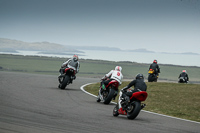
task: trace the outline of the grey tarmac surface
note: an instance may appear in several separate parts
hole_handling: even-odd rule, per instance
[[[166,117],[144,112],[140,112],[139,116],[134,120],[129,120],[124,116],[112,117],[112,111],[115,105],[114,104],[106,105],[96,102],[96,98],[89,95],[80,90],[80,86],[89,83],[98,82],[100,79],[78,77],[71,85],[67,86],[67,90],[61,90],[57,88],[58,85],[57,76],[21,73],[7,72],[0,71],[0,133],[103,133],[101,132],[110,133],[135,132],[140,133],[148,132],[147,133],[200,133],[200,124]]]

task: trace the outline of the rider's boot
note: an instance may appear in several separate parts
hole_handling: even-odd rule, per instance
[[[143,103],[142,103],[141,105],[141,109],[142,109],[147,105]]]
[[[95,101],[100,102],[101,101],[100,98],[99,94],[98,92],[97,100]]]
[[[60,74],[58,78],[59,78],[63,76],[64,76],[64,69],[63,68],[59,68],[61,69],[59,70]]]
[[[118,94],[114,94],[113,99],[114,101],[115,99],[117,95]]]

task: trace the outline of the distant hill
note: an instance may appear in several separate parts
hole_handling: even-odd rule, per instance
[[[133,49],[123,50],[119,49],[121,48],[102,46],[83,46],[63,45],[54,43],[46,42],[25,42],[17,40],[8,39],[2,38],[0,38],[0,52],[13,52],[11,53],[18,52],[15,50],[19,50],[36,51],[43,51],[40,53],[47,54],[69,54],[78,53],[80,56],[80,53],[85,53],[83,52],[85,50],[89,50],[108,51],[118,51],[133,52],[152,53],[157,53],[153,51],[150,51],[144,48],[137,49],[131,50]],[[197,53],[190,52],[182,53],[175,53],[161,52],[159,53],[166,54],[176,54],[195,55],[200,55]],[[80,50],[84,50],[82,51]]]
[[[143,48],[139,49],[131,50],[127,50],[125,51],[132,52],[139,52],[152,53],[156,53],[154,51],[150,51]]]
[[[79,50],[93,50],[106,51],[121,51],[121,49],[114,47],[110,47],[96,46],[73,46],[69,45],[68,47],[73,48]]]
[[[193,55],[200,55],[197,53],[190,52],[186,52],[184,53],[180,53],[180,54]]]
[[[46,42],[26,42],[15,40],[8,39],[2,38],[0,38],[0,47],[1,51],[5,51],[6,53],[6,51],[10,52],[8,51],[20,50],[37,51],[46,51],[55,53],[56,52],[73,52],[82,53],[84,52],[80,51],[70,48],[66,48],[68,47],[59,44]]]

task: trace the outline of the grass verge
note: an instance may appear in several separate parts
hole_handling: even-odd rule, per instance
[[[12,55],[0,54],[0,70],[5,71],[14,71],[30,73],[49,74],[54,75],[58,75],[59,73],[58,71],[62,63],[66,60],[68,60],[66,58],[48,57],[32,56]],[[80,59],[80,70],[77,76],[86,77],[90,77],[99,78],[103,77],[103,75],[107,73],[112,69],[113,69],[118,65],[122,66],[122,72],[124,76],[124,78],[129,79],[133,79],[137,73],[142,73],[145,77],[147,80],[149,64],[138,63],[125,61],[119,62],[110,61],[98,60],[90,60]],[[200,74],[200,67],[185,66],[181,66],[169,65],[160,64],[161,72],[158,80],[178,81],[178,77],[180,73],[183,69],[186,69],[189,75],[189,76],[191,83],[200,83],[199,72]]]

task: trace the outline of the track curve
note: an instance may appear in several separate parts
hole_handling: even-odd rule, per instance
[[[144,132],[153,133],[157,132],[162,133],[167,133],[171,132],[176,133],[183,133],[187,132],[196,133],[200,131],[200,124],[161,116],[144,112],[141,112],[135,120],[128,120],[125,116],[113,117],[112,115],[112,111],[115,105],[114,104],[106,105],[96,102],[96,98],[88,95],[80,90],[80,86],[92,82],[98,82],[100,79],[88,78],[82,78],[78,77],[73,83],[74,84],[68,86],[66,90],[61,90],[57,88],[58,82],[56,76],[52,76],[35,74],[31,74],[0,71],[0,133],[45,133],[67,133],[65,132],[74,133],[84,133],[93,132],[97,133],[104,132],[110,133],[119,132]]]

